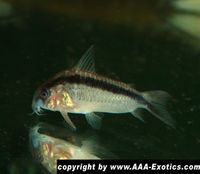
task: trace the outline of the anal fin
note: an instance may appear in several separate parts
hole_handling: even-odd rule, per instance
[[[85,116],[86,119],[89,124],[95,129],[100,129],[101,125],[101,122],[102,120],[100,116],[94,113],[87,113]]]

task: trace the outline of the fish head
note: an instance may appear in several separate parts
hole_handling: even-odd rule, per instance
[[[30,129],[29,135],[30,145],[30,149],[34,158],[40,163],[51,173],[56,173],[57,165],[57,160],[60,159],[67,160],[72,158],[74,153],[74,146],[70,143],[64,139],[62,139],[55,137],[51,135],[53,130],[50,126],[52,126],[44,123],[40,123]]]
[[[32,128],[31,128],[29,133],[30,147],[33,157],[40,163],[46,167],[46,169],[50,171],[51,174],[52,172],[53,171],[55,171],[56,167],[56,160],[54,156],[54,145],[56,141],[56,139],[50,136],[46,135],[43,131],[43,125],[41,124],[39,124]],[[52,173],[56,173],[54,172]]]
[[[57,111],[60,109],[58,109],[59,107],[63,96],[62,95],[62,91],[60,86],[52,87],[47,87],[47,85],[43,84],[45,85],[43,85],[37,89],[34,95],[32,103],[32,108],[35,114],[36,113],[37,115],[41,115],[42,111],[45,110]]]
[[[47,137],[46,137],[39,132],[40,127],[39,123],[38,125],[30,129],[29,135],[29,139],[30,147],[32,154],[37,161],[42,162],[44,161],[44,158],[42,152],[41,154],[41,150],[42,148],[44,143],[47,142]]]
[[[32,108],[35,114],[40,115],[44,108],[44,110],[57,111],[61,111],[65,110],[65,111],[69,108],[74,108],[74,103],[68,91],[67,85],[62,83],[58,84],[54,83],[55,80],[56,82],[58,78],[59,80],[59,76],[55,76],[57,77],[50,81],[50,82],[48,81],[39,87],[36,91],[33,98],[32,104]]]
[[[50,95],[51,97],[51,93],[49,89],[45,87],[41,87],[37,89],[33,97],[32,106],[32,108],[35,114],[36,113],[38,115],[40,115],[42,111],[42,109],[49,109],[45,106],[47,105],[45,104],[47,100],[49,100]]]

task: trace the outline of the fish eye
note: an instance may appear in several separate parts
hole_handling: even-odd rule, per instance
[[[44,99],[46,99],[49,95],[49,90],[45,88],[43,89],[42,90],[40,94],[40,97]]]

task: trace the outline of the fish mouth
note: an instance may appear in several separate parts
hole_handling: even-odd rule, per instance
[[[42,100],[40,99],[35,99],[37,100],[33,100],[32,104],[32,108],[33,112],[40,116],[40,115],[44,115],[42,114],[43,112],[43,106],[44,104]]]

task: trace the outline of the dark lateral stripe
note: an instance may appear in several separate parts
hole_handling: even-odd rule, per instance
[[[63,84],[67,82],[70,83],[82,84],[91,87],[98,88],[103,90],[107,90],[108,91],[116,94],[120,94],[142,101],[144,101],[144,99],[141,95],[134,93],[134,92],[119,86],[109,83],[106,81],[99,80],[91,77],[87,77],[81,76],[77,74],[69,76],[62,76],[46,84],[47,86],[48,87],[53,86],[59,84]]]

